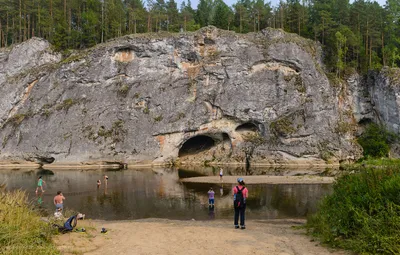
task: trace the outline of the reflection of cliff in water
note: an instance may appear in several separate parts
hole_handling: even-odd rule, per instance
[[[330,193],[332,189],[330,184],[262,184],[258,185],[247,185],[250,195],[247,202],[247,206],[250,211],[246,213],[252,218],[261,219],[292,218],[306,217],[310,213],[315,212],[318,203],[322,197]],[[232,208],[232,188],[236,185],[228,184],[211,185],[202,183],[183,183],[188,190],[193,190],[197,192],[200,199],[205,203],[208,201],[207,192],[210,186],[212,187],[216,193],[215,203],[217,208],[226,216],[230,215]],[[223,192],[219,192],[222,187]]]
[[[66,197],[65,208],[85,213],[89,218],[112,220],[136,219],[153,217],[185,220],[190,219],[204,220],[209,218],[207,190],[211,188],[209,184],[190,183],[181,183],[179,179],[188,175],[213,175],[218,178],[219,168],[196,168],[197,171],[156,168],[151,169],[111,171],[101,170],[52,170],[53,175],[43,175],[46,191],[41,197],[37,197],[34,192],[36,187],[38,170],[29,171],[25,170],[0,170],[0,180],[7,180],[7,189],[25,189],[37,205],[51,213],[54,211],[53,198],[57,191],[61,190]],[[247,218],[252,219],[266,219],[296,217],[304,217],[308,212],[313,211],[320,198],[330,192],[330,185],[249,185],[250,196],[248,200]],[[234,185],[221,183],[213,186],[215,193],[215,219],[222,219],[231,218],[233,214],[232,201],[232,189]],[[238,168],[228,168],[224,167],[224,175],[235,174]],[[105,173],[109,178],[107,186],[103,179]],[[97,182],[100,178],[102,185],[97,189]]]

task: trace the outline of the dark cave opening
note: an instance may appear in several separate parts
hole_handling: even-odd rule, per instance
[[[249,122],[242,124],[237,127],[236,130],[237,132],[246,131],[258,132],[259,130],[258,126],[256,124]]]
[[[195,154],[209,149],[215,146],[215,142],[211,137],[203,135],[199,135],[191,138],[186,141],[180,149],[179,152],[178,156],[181,157],[187,155]]]

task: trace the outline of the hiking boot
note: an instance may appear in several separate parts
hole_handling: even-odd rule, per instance
[[[241,229],[245,229],[245,226],[241,226]]]
[[[239,226],[237,225],[235,225],[235,229],[239,229]]]

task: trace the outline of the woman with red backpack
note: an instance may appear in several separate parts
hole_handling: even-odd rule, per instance
[[[234,223],[235,229],[239,229],[238,219],[239,221],[239,214],[240,216],[240,227],[241,229],[245,229],[245,218],[246,200],[248,197],[248,191],[246,187],[243,185],[245,185],[244,180],[243,178],[239,178],[237,179],[238,185],[233,188],[234,208],[235,211],[234,216]]]

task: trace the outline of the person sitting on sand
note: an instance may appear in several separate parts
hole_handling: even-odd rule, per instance
[[[214,207],[214,196],[215,192],[214,192],[212,187],[211,186],[208,192],[209,200],[209,205],[210,207]]]
[[[65,198],[60,190],[59,192],[58,190],[56,197],[55,195],[53,202],[54,200],[54,205],[56,206],[56,210],[60,209],[59,208],[63,209],[63,200],[65,200]]]
[[[39,193],[38,192],[39,187],[41,190],[41,192],[45,192],[43,189],[43,184],[45,184],[45,182],[42,178],[42,176],[39,176],[37,184],[37,187],[35,193]]]

